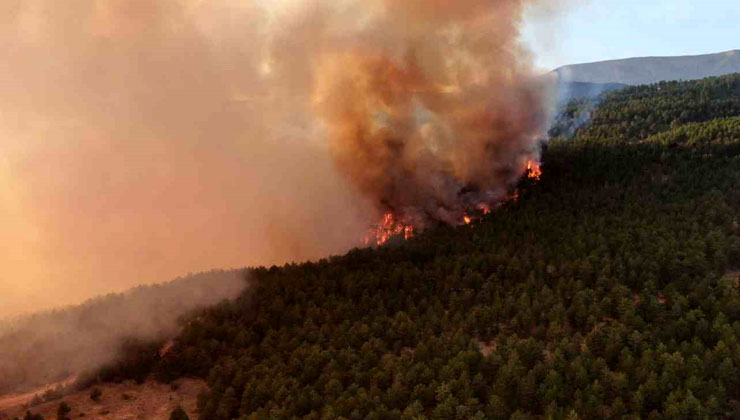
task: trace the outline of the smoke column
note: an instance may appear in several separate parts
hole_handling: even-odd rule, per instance
[[[351,39],[319,53],[314,101],[328,129],[330,147],[338,166],[361,191],[406,223],[422,229],[430,220],[460,225],[467,210],[480,206],[489,207],[502,199],[534,154],[546,121],[544,83],[534,78],[524,53],[517,44],[518,28],[525,3],[519,0],[411,1],[378,0],[370,3],[375,9],[365,26],[341,30],[342,37]]]
[[[0,317],[78,301],[97,293],[168,279],[189,271],[316,258],[357,246],[368,226],[390,210],[419,228],[434,220],[457,224],[465,208],[497,200],[525,166],[544,123],[542,90],[533,80],[526,55],[516,40],[525,0],[396,0],[341,0],[321,2],[290,0],[5,0],[0,3],[0,225],[3,249],[0,259]]]

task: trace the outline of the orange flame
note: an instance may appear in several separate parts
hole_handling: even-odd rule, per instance
[[[365,244],[368,245],[374,244],[379,246],[384,244],[393,237],[402,235],[404,239],[410,239],[414,234],[414,230],[413,226],[405,224],[402,222],[397,220],[392,213],[386,213],[383,217],[382,222],[372,227],[369,231],[365,238]]]
[[[383,215],[381,222],[371,227],[364,239],[365,245],[374,245],[379,246],[385,244],[393,237],[402,237],[409,240],[416,232],[413,226],[405,223],[397,218],[393,213],[389,212]],[[535,181],[539,180],[542,174],[540,163],[532,159],[527,161],[526,177]],[[478,213],[464,214],[462,218],[462,224],[469,225],[483,217]],[[509,201],[517,202],[519,198],[519,191],[515,190],[498,203],[492,207],[495,208]],[[490,214],[492,210],[491,204],[481,203],[474,207],[484,215]]]
[[[533,160],[529,160],[527,164],[527,177],[534,180],[539,180],[542,174],[541,168],[539,163]]]

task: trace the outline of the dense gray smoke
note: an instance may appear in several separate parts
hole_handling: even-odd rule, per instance
[[[116,359],[123,343],[128,339],[144,342],[162,340],[174,336],[179,327],[178,319],[202,307],[212,305],[222,300],[235,298],[248,284],[248,273],[244,270],[227,271],[213,271],[177,279],[165,284],[138,287],[125,293],[108,295],[90,300],[81,305],[21,318],[0,323],[0,396],[9,392],[23,391],[88,372]]]

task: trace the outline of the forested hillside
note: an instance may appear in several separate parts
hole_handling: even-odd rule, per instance
[[[578,129],[574,139],[555,138],[543,149],[543,174],[539,180],[523,179],[518,186],[518,196],[471,226],[438,228],[379,249],[365,249],[314,263],[254,269],[254,285],[235,301],[222,303],[192,320],[154,372],[163,380],[192,375],[207,378],[211,391],[200,400],[201,419],[340,419],[363,420],[436,419],[740,419],[740,271],[740,209],[740,75],[686,83],[661,83],[607,94],[589,124]]]
[[[663,82],[651,85],[629,87],[621,90],[604,93],[597,108],[593,108],[599,100],[586,99],[570,103],[556,119],[550,134],[555,137],[574,134],[584,139],[598,140],[612,138],[629,141],[641,140],[650,135],[691,122],[702,122],[717,118],[740,115],[740,73],[723,77],[711,78],[693,82]]]
[[[138,348],[141,342],[157,351],[161,338],[173,335],[178,331],[178,318],[225,299],[237,296],[247,285],[243,270],[214,270],[175,279],[166,283],[138,287],[124,293],[101,296],[78,305],[9,320],[0,321],[0,396],[30,390],[54,383],[69,382],[71,377],[83,378],[86,374],[115,359],[121,349]],[[43,397],[52,399],[62,392],[49,392]],[[137,370],[128,369],[128,375],[135,377]]]

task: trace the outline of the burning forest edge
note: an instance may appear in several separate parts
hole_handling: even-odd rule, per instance
[[[403,214],[399,215],[391,211],[387,211],[383,216],[380,222],[371,226],[364,238],[364,246],[380,246],[385,244],[395,237],[404,240],[412,238],[415,234],[424,230],[426,226],[420,225],[415,225],[413,219],[408,218],[404,218]],[[471,209],[466,209],[463,214],[462,219],[454,226],[469,225],[480,219],[484,216],[491,213],[492,209],[496,208],[509,201],[517,201],[519,194],[515,188],[512,192],[494,202],[483,202],[475,204]],[[541,163],[533,159],[528,159],[525,171],[522,176],[535,182],[539,181],[542,174]]]

